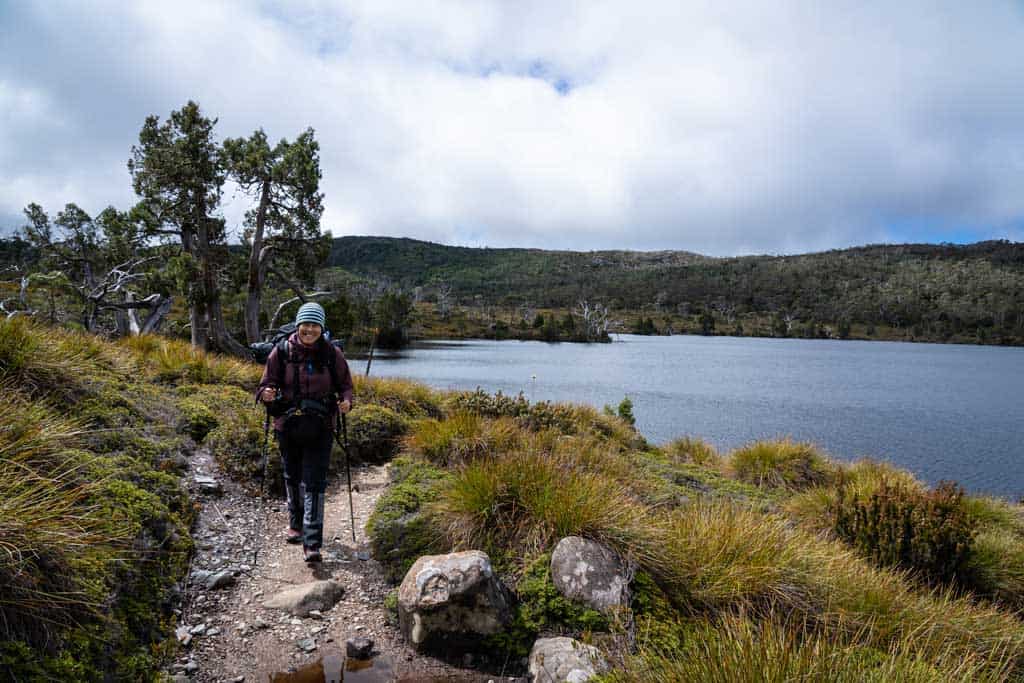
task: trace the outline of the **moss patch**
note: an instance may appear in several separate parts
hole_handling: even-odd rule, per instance
[[[399,582],[418,557],[428,554],[435,554],[446,551],[441,535],[427,512],[423,509],[425,504],[435,499],[449,475],[442,471],[425,463],[402,457],[393,461],[390,466],[391,485],[378,501],[373,513],[368,521],[367,528],[374,557],[384,565],[386,577],[393,582]]]
[[[550,572],[551,554],[546,552],[529,565],[516,586],[517,601],[513,614],[513,621],[505,632],[490,637],[485,641],[487,646],[517,657],[527,656],[533,643],[540,634],[565,635],[578,638],[588,636],[591,632],[608,631],[610,627],[609,619],[599,612],[572,601],[562,596],[552,582]]]

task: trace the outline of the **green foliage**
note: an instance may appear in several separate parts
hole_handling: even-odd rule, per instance
[[[352,456],[360,461],[380,463],[388,460],[396,453],[400,439],[408,427],[407,420],[394,411],[384,406],[369,404],[358,404],[347,416],[349,442]]]
[[[431,465],[403,457],[392,460],[389,469],[391,484],[381,496],[367,523],[367,530],[374,558],[382,564],[388,580],[398,583],[419,556],[447,551],[449,546],[445,545],[431,517],[425,509],[426,504],[434,500],[449,475]]]
[[[918,572],[928,580],[946,582],[964,578],[976,532],[963,503],[963,490],[951,482],[943,482],[932,491],[925,492],[904,486],[883,484],[866,500],[840,485],[832,513],[835,533],[881,566],[898,566]]]
[[[377,345],[381,348],[401,348],[408,344],[410,316],[413,312],[412,300],[409,294],[396,291],[388,291],[383,294],[376,304],[375,318],[378,324]]]
[[[451,411],[468,413],[486,417],[512,417],[522,427],[534,431],[553,429],[566,434],[594,434],[629,446],[640,447],[644,444],[642,437],[620,418],[609,416],[585,406],[552,403],[545,401],[530,403],[521,392],[515,397],[506,396],[500,391],[492,395],[478,388],[475,392],[454,392],[449,395],[448,402]]]
[[[729,466],[739,480],[759,486],[792,490],[800,490],[828,482],[834,476],[832,467],[812,445],[804,443],[796,443],[787,439],[776,441],[759,441],[737,450],[731,455]]]
[[[450,284],[454,298],[466,301],[479,294],[485,304],[517,306],[525,300],[545,310],[542,338],[560,339],[556,316],[574,308],[582,291],[591,299],[615,303],[619,311],[642,312],[654,302],[671,314],[674,329],[707,334],[741,329],[747,334],[765,336],[818,335],[828,326],[835,336],[1024,344],[1024,307],[1018,294],[1024,287],[1024,245],[1003,240],[969,245],[876,245],[797,256],[756,256],[712,258],[685,252],[578,252],[450,247],[408,239],[369,237],[335,238],[328,264],[358,274],[386,278],[408,289],[441,280]],[[728,316],[716,321],[713,311],[724,310],[736,320],[726,328]]]
[[[608,631],[610,627],[609,619],[599,612],[569,600],[560,594],[551,579],[550,571],[551,553],[544,553],[526,568],[515,588],[516,600],[512,622],[503,632],[487,638],[484,645],[515,657],[526,657],[539,634],[560,634],[578,638],[585,637],[596,631]]]

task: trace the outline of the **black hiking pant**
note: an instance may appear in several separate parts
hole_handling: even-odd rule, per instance
[[[323,544],[324,499],[329,462],[333,441],[333,434],[326,424],[321,434],[301,441],[289,435],[288,430],[275,431],[282,457],[284,480],[289,512],[289,525],[292,530],[303,531],[303,547],[319,550]]]

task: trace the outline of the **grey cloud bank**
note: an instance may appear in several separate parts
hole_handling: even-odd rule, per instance
[[[0,229],[21,225],[20,209],[33,200],[53,212],[74,200],[90,212],[134,202],[125,163],[146,115],[169,113],[192,98],[219,121],[220,136],[246,135],[261,125],[274,140],[314,126],[322,147],[326,226],[336,234],[397,235],[457,244],[559,248],[675,248],[720,255],[756,252],[787,253],[883,241],[1024,238],[1024,11],[1018,3],[825,3],[498,3],[322,3],[309,0],[271,11],[251,3],[8,3],[0,6]],[[228,192],[225,213],[236,224],[244,209]]]

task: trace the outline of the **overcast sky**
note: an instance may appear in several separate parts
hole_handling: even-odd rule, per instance
[[[164,117],[193,98],[217,122],[218,137],[247,135],[262,126],[273,141],[313,126],[322,149],[324,227],[335,234],[406,236],[455,245],[593,249],[683,249],[709,254],[792,253],[877,242],[1024,240],[1024,2],[645,2],[640,0],[509,2],[219,2],[186,0],[118,3],[0,0],[0,231],[20,227],[24,205],[37,201],[52,215],[72,200],[93,214],[110,204],[126,209],[135,201],[125,163],[147,114]],[[228,189],[223,213],[236,226],[246,201]]]

